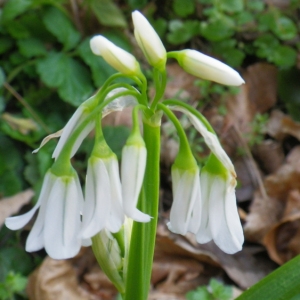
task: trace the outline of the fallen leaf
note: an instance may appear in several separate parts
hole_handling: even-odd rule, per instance
[[[3,225],[6,218],[11,216],[17,213],[21,208],[23,206],[29,203],[34,194],[33,190],[32,189],[28,189],[11,197],[1,199],[0,202],[0,229],[2,225]]]

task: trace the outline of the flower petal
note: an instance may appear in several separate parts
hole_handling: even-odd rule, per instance
[[[143,213],[136,208],[140,191],[142,186],[145,171],[146,163],[146,148],[140,146],[130,145],[128,146],[124,146],[122,153],[122,166],[121,170],[122,186],[123,207],[126,215],[136,221],[141,222],[149,222],[151,218],[149,215]]]
[[[93,159],[89,161],[86,184],[86,199],[83,212],[82,238],[89,238],[95,235],[104,228],[108,217],[111,205],[111,197],[109,177],[106,167],[102,159]]]
[[[201,201],[197,198],[200,185],[199,174],[199,169],[195,172],[190,170],[182,171],[177,168],[172,167],[172,177],[176,177],[175,181],[178,181],[177,177],[180,177],[179,182],[173,182],[174,189],[173,187],[174,192],[173,196],[174,198],[170,213],[170,222],[168,226],[171,231],[184,235],[187,233],[191,217],[192,217],[192,210],[194,206],[195,201]]]
[[[107,160],[106,165],[109,177],[110,182],[111,204],[111,208],[109,217],[106,226],[109,231],[114,233],[119,231],[124,221],[125,216],[124,216],[122,204],[122,190],[120,178],[119,173],[119,169],[118,162],[116,157]]]
[[[33,216],[36,211],[41,205],[45,205],[47,201],[48,196],[53,184],[53,176],[49,171],[45,176],[40,195],[37,202],[31,210],[24,214],[23,215],[6,218],[5,223],[5,224],[8,228],[12,230],[16,230],[21,228],[25,226],[30,220]]]
[[[242,249],[243,238],[243,234],[237,211],[235,195],[234,190],[227,194],[227,188],[226,181],[222,178],[218,176],[215,176],[214,181],[212,185],[210,197],[209,210],[210,227],[213,239],[217,246],[226,253],[231,254],[235,253]]]
[[[201,243],[206,243],[212,240],[212,237],[209,224],[209,200],[211,189],[211,178],[210,178],[208,173],[206,172],[201,172],[200,178],[201,186],[202,209],[202,211],[200,225],[199,229],[196,236],[197,242],[203,244]]]
[[[79,209],[79,204],[77,192],[78,192],[74,178],[58,178],[55,183],[49,196],[46,211],[44,229],[44,235],[45,249],[52,259],[65,259],[73,257],[79,252],[81,245],[81,241],[79,238],[80,216]]]

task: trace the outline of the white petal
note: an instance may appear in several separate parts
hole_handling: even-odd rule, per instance
[[[83,106],[79,106],[78,108],[72,116],[71,118],[63,129],[63,131],[60,138],[58,143],[52,155],[52,158],[57,158],[65,144],[72,132],[73,132],[80,122],[81,118],[82,120],[83,113],[84,111]]]
[[[200,178],[201,188],[202,207],[202,211],[200,225],[199,229],[196,236],[197,242],[201,243],[206,243],[212,240],[212,237],[209,224],[209,200],[211,189],[211,179],[208,173],[206,172],[201,172]]]
[[[223,178],[215,176],[211,191],[209,209],[210,226],[212,234],[214,241],[218,247],[226,253],[231,254],[235,253],[242,249],[243,233],[242,235],[241,225],[239,221],[239,217],[237,211],[234,191],[227,195],[227,189],[226,182]]]
[[[160,64],[165,64],[166,60],[166,52],[165,48],[158,35],[146,18],[138,11],[133,11],[132,16],[134,27],[134,34],[137,41],[148,61],[152,66],[156,66]]]
[[[192,209],[192,213],[190,221],[188,225],[188,231],[192,233],[197,234],[198,231],[200,227],[201,221],[202,209],[203,211],[202,204],[201,191],[200,180],[200,176],[198,176],[198,181],[199,181],[196,185],[197,190],[196,191],[195,200],[194,205]]]
[[[224,167],[230,171],[230,173],[235,174],[234,166],[233,165],[230,159],[222,147],[216,135],[208,131],[206,127],[196,116],[191,113],[186,109],[178,106],[173,106],[175,107],[171,107],[171,109],[176,111],[180,111],[187,115],[190,121],[196,129],[203,137],[205,141],[205,142],[212,152],[220,161],[224,166]]]
[[[81,241],[78,236],[80,223],[79,206],[79,202],[76,195],[77,191],[76,185],[74,179],[69,182],[65,182],[66,178],[58,178],[53,187],[49,197],[46,210],[44,230],[44,235],[45,249],[49,256],[55,259],[65,259],[73,257],[80,251]]]
[[[185,171],[181,171],[176,168],[172,168],[172,176],[178,178],[178,172],[180,177],[180,181],[174,184],[178,184],[173,188],[174,192],[174,198],[170,213],[170,224],[169,229],[174,232],[184,235],[187,233],[195,201],[197,201],[198,192],[200,184],[199,175],[199,170],[196,172]]]
[[[207,80],[211,80],[221,84],[232,86],[238,86],[245,83],[239,74],[239,73],[227,65],[218,60],[197,51],[188,49],[181,52],[183,53],[182,58],[179,62],[183,69],[187,72],[193,75]]]
[[[90,121],[80,134],[76,140],[72,149],[71,156],[70,158],[72,158],[75,154],[79,148],[82,143],[83,140],[85,139],[95,126],[95,122],[94,121]]]
[[[122,186],[123,207],[126,215],[136,221],[141,222],[149,222],[151,218],[149,215],[143,213],[136,208],[140,191],[142,186],[145,171],[146,163],[146,147],[128,146],[124,146],[122,153],[122,166],[121,170]]]
[[[104,163],[101,159],[96,160],[98,161],[89,162],[88,169],[86,187],[86,201],[84,207],[83,214],[82,237],[85,238],[89,238],[93,236],[103,229],[109,216],[110,209],[111,205],[111,200],[110,187],[109,176]]]
[[[5,223],[5,224],[8,228],[12,230],[16,230],[21,228],[25,226],[30,220],[33,216],[36,211],[41,205],[45,205],[46,202],[53,183],[53,176],[49,171],[45,176],[40,195],[37,202],[31,210],[24,214],[23,215],[6,218]]]
[[[99,35],[94,37],[90,40],[90,46],[93,53],[97,55],[101,55],[107,63],[120,72],[128,75],[132,75],[136,74],[139,70],[138,62],[136,60],[134,56],[122,49],[118,47],[103,36]]]
[[[111,208],[109,218],[106,226],[109,231],[114,233],[119,231],[121,227],[124,222],[124,216],[122,204],[122,190],[120,178],[119,173],[119,168],[117,158],[112,158],[114,159],[109,159],[106,165],[108,171],[110,183],[111,203]]]

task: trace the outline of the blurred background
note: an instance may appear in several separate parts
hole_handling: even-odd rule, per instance
[[[235,255],[224,254],[212,243],[198,245],[192,235],[182,236],[172,234],[165,228],[172,200],[170,168],[178,150],[178,141],[173,126],[165,119],[162,128],[161,179],[161,206],[151,292],[149,299],[170,300],[209,300],[213,299],[230,300],[278,267],[300,253],[300,12],[300,0],[108,0],[0,0],[0,299],[62,300],[117,299],[117,293],[98,266],[89,248],[84,248],[76,258],[65,261],[56,261],[49,258],[44,251],[26,253],[24,249],[25,241],[33,222],[17,233],[9,230],[2,224],[7,216],[27,212],[36,201],[45,172],[52,164],[51,155],[57,141],[52,139],[36,154],[32,154],[44,137],[63,128],[79,104],[92,95],[114,71],[101,57],[94,56],[89,48],[89,39],[96,34],[102,34],[119,46],[137,56],[150,83],[149,94],[153,93],[151,86],[151,72],[134,39],[130,13],[137,8],[147,17],[160,36],[167,50],[196,49],[228,64],[240,72],[247,83],[239,88],[230,88],[190,76],[170,59],[167,68],[169,78],[165,98],[175,97],[191,104],[204,114],[216,130],[225,149],[233,161],[238,175],[237,198],[246,239],[243,250]],[[120,158],[122,147],[130,131],[130,111],[113,114],[104,119],[104,133],[108,143]],[[202,139],[183,116],[178,115],[186,131],[194,153],[201,165],[205,162],[208,152]],[[85,141],[72,161],[84,183],[86,164],[93,142],[92,134]]]

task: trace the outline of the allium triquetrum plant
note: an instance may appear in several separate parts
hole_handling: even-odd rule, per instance
[[[153,99],[149,99],[147,92],[147,81],[136,58],[100,35],[93,37],[90,42],[93,53],[102,56],[107,63],[117,70],[93,96],[80,105],[62,131],[59,141],[53,155],[54,163],[48,171],[37,203],[30,211],[23,215],[6,219],[6,227],[15,230],[23,227],[39,208],[37,218],[26,242],[26,251],[36,251],[44,248],[53,259],[67,259],[75,256],[82,246],[92,245],[93,251],[101,267],[119,291],[124,300],[146,300],[149,290],[158,215],[160,160],[160,131],[162,115],[168,117],[176,128],[180,143],[178,154],[172,167],[173,199],[168,227],[172,232],[184,235],[188,232],[194,233],[199,243],[206,243],[213,240],[223,252],[231,254],[241,250],[244,239],[236,204],[235,188],[236,184],[236,175],[233,164],[223,149],[214,131],[206,119],[194,108],[178,100],[163,98],[167,82],[166,63],[168,58],[175,59],[185,71],[200,78],[231,86],[239,86],[245,82],[236,71],[219,61],[194,50],[187,50],[167,52],[157,34],[145,17],[136,10],[132,15],[136,40],[152,69],[156,92]],[[116,156],[106,143],[101,126],[101,120],[106,114],[132,106],[132,131],[122,151],[121,173]],[[191,151],[187,137],[174,111],[179,111],[187,115],[192,124],[203,137],[211,152],[207,162],[201,171]],[[70,163],[72,158],[87,135],[95,129],[95,140],[92,152],[88,162],[84,194],[77,173]],[[132,81],[132,85],[128,84],[128,79]]]

